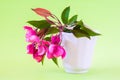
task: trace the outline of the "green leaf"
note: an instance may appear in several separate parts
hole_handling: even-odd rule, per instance
[[[49,34],[54,34],[59,32],[59,30],[58,29],[54,27],[50,27],[47,32],[46,34],[48,35]]]
[[[78,15],[74,15],[74,16],[70,18],[68,24],[73,24],[76,20],[77,22],[77,19]]]
[[[64,32],[71,33],[71,30],[65,28],[64,31]]]
[[[82,27],[84,27],[83,21],[81,20],[77,22],[77,26],[78,25]]]
[[[42,61],[42,66],[44,64],[44,60],[45,56],[44,54]]]
[[[50,26],[50,24],[45,20],[42,20],[38,21],[28,21],[28,23],[35,27],[40,29],[45,28],[51,27]]]
[[[81,26],[81,28],[79,29],[83,30],[89,34],[89,36],[96,36],[101,35],[101,34],[94,31],[90,29],[85,26],[82,20],[81,19],[78,23],[77,21],[77,25]]]
[[[45,40],[50,41],[51,37],[45,37]]]
[[[86,27],[84,27],[81,29],[85,31],[91,36],[96,36],[101,35],[101,34],[94,31]]]
[[[70,6],[68,7],[66,7],[63,11],[61,17],[63,23],[66,24],[68,23],[68,19],[70,10]]]
[[[57,58],[52,58],[52,61],[59,67],[58,63]]]
[[[77,25],[77,26],[73,28],[72,33],[73,33],[75,37],[79,38],[82,37],[86,37],[90,39],[90,38],[89,34],[85,31],[80,29],[81,26]]]

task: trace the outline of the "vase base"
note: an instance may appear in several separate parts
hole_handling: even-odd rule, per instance
[[[88,71],[88,69],[77,70],[67,69],[64,71],[68,73],[78,74],[87,73]]]

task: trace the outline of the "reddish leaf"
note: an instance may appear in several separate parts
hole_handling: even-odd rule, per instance
[[[37,9],[32,9],[34,12],[43,17],[47,17],[52,15],[51,12],[45,9],[41,8],[35,8]]]

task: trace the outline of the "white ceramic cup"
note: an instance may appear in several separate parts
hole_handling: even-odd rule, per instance
[[[76,38],[72,33],[67,33],[63,32],[62,35],[62,45],[66,51],[66,55],[64,59],[63,60],[63,66],[65,71],[69,73],[83,73],[88,72],[88,70],[90,67],[92,60],[93,53],[96,40],[96,37],[91,37],[91,39],[89,39],[85,37],[80,38]]]

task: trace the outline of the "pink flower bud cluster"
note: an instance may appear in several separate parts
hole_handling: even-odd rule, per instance
[[[62,57],[62,59],[65,57],[66,53],[64,49],[60,44],[61,41],[60,34],[52,35],[50,40],[48,41],[44,39],[41,39],[39,35],[38,36],[38,31],[34,29],[33,28],[28,26],[24,26],[24,28],[26,31],[26,41],[30,43],[27,45],[27,53],[32,55],[34,59],[38,62],[41,62],[45,56],[49,59],[55,58]]]

